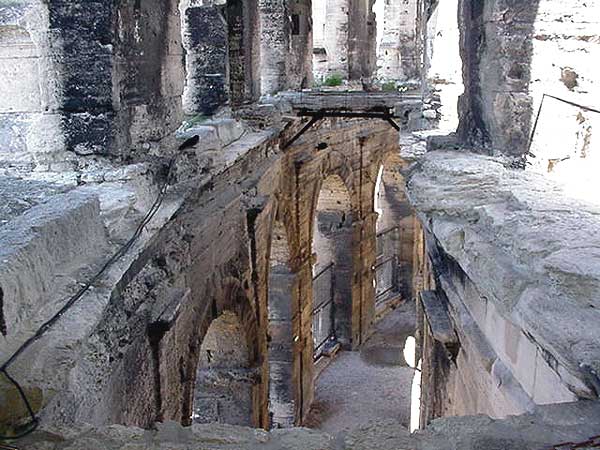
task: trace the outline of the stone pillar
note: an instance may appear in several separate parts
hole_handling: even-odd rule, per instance
[[[184,11],[184,46],[186,50],[186,63],[187,77],[183,100],[184,113],[192,115],[197,114],[211,114],[228,101],[228,87],[229,81],[227,60],[228,56],[227,24],[223,15],[222,6],[191,6]]]
[[[327,0],[325,26],[325,50],[327,55],[328,65],[328,73],[339,75],[344,79],[348,79],[349,71],[348,63],[349,53],[348,43],[349,35],[349,18],[350,0]]]
[[[419,36],[418,23],[418,0],[405,1],[397,0],[389,0],[385,5],[383,24],[383,36],[378,56],[380,69],[378,75],[385,80],[405,80],[418,78],[420,66],[418,43]]]
[[[182,106],[181,101],[185,80],[184,56],[182,43],[181,22],[177,0],[149,0],[141,2],[133,0],[119,1],[111,19],[116,28],[112,33],[115,71],[109,82],[115,87],[113,104],[117,114],[118,127],[126,134],[126,140],[121,147],[127,149],[142,149],[161,140],[180,126],[182,118]],[[81,6],[81,10],[89,11],[95,15],[96,11],[86,6]],[[87,20],[90,24],[94,23],[95,16]],[[83,5],[89,5],[86,1],[80,0]]]
[[[373,8],[375,0],[349,0],[348,27],[348,79],[353,80],[370,79],[374,73],[376,68],[376,23]]]
[[[19,164],[61,170],[60,160],[65,158],[65,140],[61,124],[61,95],[58,59],[52,56],[59,54],[55,34],[50,32],[49,14],[48,5],[37,1],[24,2],[10,6],[0,6],[0,57],[4,61],[0,70],[0,151],[0,166],[4,164]]]
[[[259,0],[260,27],[262,67],[261,68],[261,91],[262,95],[270,95],[287,88],[288,62],[290,47],[290,35],[287,0]]]
[[[308,88],[312,86],[313,77],[312,62],[313,37],[312,26],[312,0],[302,0],[291,2],[289,6],[290,18],[290,46],[291,50],[288,57],[288,77],[287,84],[290,89],[297,89]]]
[[[243,103],[246,95],[245,62],[244,33],[244,9],[242,0],[231,0],[227,2],[226,12],[228,25],[229,63],[231,104],[237,106]]]
[[[460,0],[459,5],[459,26],[461,33],[461,55],[463,62],[463,77],[465,92],[459,101],[459,113],[460,121],[458,133],[462,140],[474,145],[485,146],[507,153],[518,155],[526,153],[532,113],[532,100],[528,92],[533,48],[532,39],[539,0],[526,0],[516,6],[507,7],[501,2],[485,2],[470,0]]]

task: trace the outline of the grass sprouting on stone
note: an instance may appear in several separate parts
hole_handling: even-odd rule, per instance
[[[382,84],[382,91],[389,92],[393,92],[398,90],[396,83],[397,82],[391,81],[389,81]]]
[[[337,74],[333,74],[324,79],[323,85],[330,87],[334,87],[341,86],[343,83],[343,79],[341,75]]]

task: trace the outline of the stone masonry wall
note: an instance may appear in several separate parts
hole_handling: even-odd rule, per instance
[[[0,107],[0,163],[38,167],[48,167],[66,160],[65,146],[60,109],[62,101],[58,64],[60,52],[59,42],[55,33],[50,32],[49,6],[36,1],[27,2],[23,1],[0,6],[0,58],[2,62],[0,73],[0,96],[2,100]]]
[[[596,399],[600,389],[595,326],[596,302],[598,288],[597,255],[594,249],[597,224],[593,218],[595,207],[574,201],[559,187],[539,176],[504,167],[500,161],[457,152],[430,152],[408,179],[409,196],[426,231],[428,251],[436,281],[438,302],[447,310],[452,332],[457,338],[451,351],[436,351],[444,342],[431,317],[427,317],[430,329],[424,333],[429,342],[424,348],[422,391],[431,393],[439,392],[439,399],[429,396],[424,409],[435,412],[426,419],[445,415],[482,413],[494,417],[504,417],[533,410],[536,405],[568,402],[586,398]]]
[[[81,301],[72,316],[66,313],[64,323],[40,342],[41,347],[26,353],[10,371],[22,382],[37,408],[43,407],[42,421],[58,425],[85,422],[95,424],[117,423],[147,427],[157,420],[172,420],[190,424],[200,346],[212,321],[228,311],[237,315],[249,344],[249,373],[243,376],[251,382],[252,425],[268,427],[269,374],[267,337],[269,252],[274,211],[279,211],[290,240],[290,269],[294,277],[288,299],[292,309],[292,374],[296,422],[301,422],[311,403],[314,390],[312,325],[312,220],[322,179],[336,173],[345,181],[351,194],[354,220],[352,234],[352,346],[357,346],[368,336],[374,315],[372,269],[375,253],[375,214],[373,210],[373,191],[379,166],[386,153],[397,150],[397,133],[384,122],[333,121],[325,123],[282,154],[278,149],[279,137],[268,131],[250,134],[223,151],[223,156],[234,155],[226,171],[211,173],[185,195],[185,204],[169,213],[172,220],[144,240],[148,244],[134,251],[128,263],[113,269],[103,285],[93,288]],[[40,308],[37,322],[15,322],[16,305],[23,307],[16,275],[3,265],[0,275],[3,295],[3,319],[7,326],[4,349],[8,352],[30,335],[26,330],[57,309],[63,297],[59,294],[53,303]],[[88,226],[97,234],[74,240],[96,255],[109,254],[114,244],[98,220]],[[0,396],[13,399],[15,406],[9,422],[24,413],[11,387],[3,382]],[[60,288],[68,281],[50,267],[44,267],[44,279]],[[95,218],[96,197],[85,198],[78,214]],[[55,270],[65,270],[61,258],[68,259],[70,248],[56,256]],[[45,295],[27,295],[33,309],[45,301]],[[328,146],[325,151],[315,149],[324,141]],[[14,251],[9,245],[6,261]],[[280,139],[289,140],[288,131]],[[19,276],[29,276],[26,269]],[[173,194],[179,198],[185,191]]]
[[[590,88],[598,78],[596,71],[588,64],[592,59],[588,52],[594,52],[597,46],[597,4],[593,2],[563,2],[556,0],[534,0],[514,3],[498,0],[487,0],[483,2],[465,0],[460,2],[461,52],[463,60],[465,93],[460,103],[461,123],[459,127],[459,134],[463,140],[489,147],[493,151],[514,155],[526,154],[535,106],[540,104],[542,91],[575,98],[569,91],[578,91],[572,83],[587,85],[586,91],[591,94]],[[564,107],[555,110],[564,112]],[[584,100],[591,101],[586,95]]]

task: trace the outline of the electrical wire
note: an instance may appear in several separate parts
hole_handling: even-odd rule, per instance
[[[548,94],[544,93],[541,100],[537,113],[536,117],[529,140],[528,144],[527,155],[534,157],[536,156],[531,153],[531,149],[536,132],[538,127],[539,121],[544,103],[545,98],[548,97],[564,103],[581,109],[586,111],[595,113],[600,114],[600,110],[598,109],[579,104],[565,99]]]
[[[148,224],[154,217],[162,205],[165,196],[171,181],[173,168],[182,150],[192,147],[198,143],[200,136],[193,136],[180,145],[177,154],[170,159],[165,180],[160,189],[157,197],[130,238],[102,267],[94,276],[90,279],[63,305],[58,312],[38,328],[35,334],[25,341],[0,368],[0,371],[17,390],[25,406],[30,417],[30,421],[24,426],[26,430],[14,436],[0,435],[0,440],[11,440],[23,438],[37,429],[39,421],[33,410],[32,406],[20,383],[9,374],[7,370],[14,361],[26,350],[49,331],[60,319],[95,283],[99,281],[106,272],[131,249]]]

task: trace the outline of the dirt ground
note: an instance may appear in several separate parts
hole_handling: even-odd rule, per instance
[[[385,419],[397,420],[408,428],[410,421],[410,403],[411,387],[414,371],[406,362],[403,355],[406,337],[414,335],[415,325],[415,302],[406,302],[390,313],[378,323],[374,334],[363,346],[360,351],[342,351],[321,374],[316,381],[315,401],[305,425],[335,435],[374,421]]]

